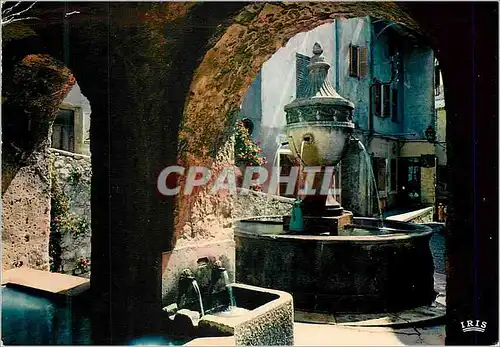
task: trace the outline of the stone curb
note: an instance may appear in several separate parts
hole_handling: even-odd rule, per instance
[[[407,326],[411,326],[434,323],[444,318],[446,313],[445,306],[437,302],[434,306],[424,306],[400,312],[394,313],[368,314],[324,314],[295,311],[295,322],[322,324],[345,326],[370,327],[386,327],[399,328]]]

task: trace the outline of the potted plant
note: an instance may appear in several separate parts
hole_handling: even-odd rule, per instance
[[[241,173],[237,176],[238,180],[238,186],[241,186],[245,170],[247,166],[261,166],[266,164],[266,158],[262,156],[262,150],[258,141],[254,141],[251,139],[249,130],[242,121],[237,121],[235,129],[235,163]],[[251,189],[257,190],[261,190],[261,186],[252,186]]]

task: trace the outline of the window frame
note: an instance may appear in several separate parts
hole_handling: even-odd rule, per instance
[[[349,47],[349,76],[352,77],[359,77],[359,50],[359,46],[358,45],[350,44]],[[356,60],[356,64],[355,65],[353,61],[354,59],[354,55]]]
[[[376,81],[373,85],[372,100],[371,99],[372,104],[373,114],[378,117],[383,119],[390,118],[394,122],[399,122],[398,114],[399,116],[399,102],[398,89],[391,86],[391,84],[381,83],[380,81]]]
[[[82,107],[70,104],[65,103],[61,103],[58,107],[58,111],[61,110],[73,111],[72,128],[71,141],[69,150],[64,150],[72,153],[81,154],[83,153],[83,146],[85,141],[83,131],[83,111]],[[56,149],[58,148],[52,147],[52,133],[51,136],[51,143],[50,147]]]
[[[439,96],[441,93],[442,88],[441,85],[441,71],[440,64],[436,61],[434,65],[434,94],[435,96]]]
[[[368,63],[368,52],[367,48],[363,46],[357,45],[351,43],[349,46],[349,76],[360,79],[367,75]],[[355,58],[355,64],[353,61]]]

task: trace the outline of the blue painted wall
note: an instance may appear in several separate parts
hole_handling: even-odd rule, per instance
[[[425,139],[425,130],[430,125],[434,125],[434,113],[435,115],[434,102],[435,98],[434,93],[434,53],[429,47],[414,47],[411,51],[405,53],[404,66],[405,64],[404,89],[404,95],[405,99],[404,108],[404,132],[417,133],[417,138]]]
[[[368,17],[363,18],[343,19],[337,20],[334,24],[334,29],[337,34],[340,45],[336,51],[337,58],[335,70],[339,71],[339,78],[334,85],[339,93],[345,98],[353,102],[355,106],[354,115],[354,121],[357,129],[368,129],[369,101],[369,86],[371,82],[371,78],[370,73],[361,78],[349,76],[349,45],[357,45],[361,47],[369,47],[371,40],[370,25],[370,21]],[[368,53],[368,60],[372,56]]]
[[[240,115],[242,119],[247,118],[251,119],[254,124],[254,130],[252,134],[252,139],[256,140],[260,140],[261,134],[262,105],[262,102],[258,102],[262,99],[262,71],[260,71],[258,75],[252,83],[250,87],[246,93],[243,103],[241,105]]]

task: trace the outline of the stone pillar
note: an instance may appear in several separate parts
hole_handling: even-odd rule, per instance
[[[200,6],[187,19],[182,17],[175,27],[167,29],[171,4],[160,6],[144,3],[140,5],[118,4],[102,4],[107,21],[95,21],[92,26],[83,26],[72,30],[71,48],[74,52],[71,67],[80,76],[79,85],[91,104],[92,195],[91,286],[96,317],[93,332],[93,344],[127,344],[133,339],[146,335],[165,334],[162,322],[162,253],[172,250],[175,228],[177,197],[164,197],[157,191],[158,176],[165,167],[177,164],[178,133],[192,74],[204,53],[206,43],[216,29],[216,25],[207,24],[209,28],[196,26],[208,13]],[[211,22],[218,23],[218,16],[227,16],[226,9],[209,16]],[[85,52],[81,59],[77,52]]]
[[[328,195],[322,195],[322,187],[323,179],[325,175],[325,167],[321,167],[321,172],[316,173],[314,176],[314,181],[310,182],[312,180],[307,178],[308,175],[312,175],[312,173],[308,174],[307,172],[302,173],[301,189],[304,189],[307,181],[308,191],[315,191],[314,194],[305,195],[305,196],[301,203],[302,210],[304,216],[322,216],[326,215],[326,203]],[[310,184],[312,183],[312,187]]]
[[[447,228],[447,285],[446,344],[456,345],[477,344],[495,344],[498,339],[498,171],[498,66],[496,48],[490,44],[498,41],[498,32],[490,29],[498,26],[498,4],[487,4],[465,3],[453,7],[449,14],[450,18],[462,17],[462,23],[455,22],[435,32],[439,45],[438,58],[442,67],[445,90],[447,121],[446,127],[448,166],[451,173],[449,180],[449,198]],[[487,321],[487,328],[484,333],[479,332],[463,333],[460,322],[468,320]],[[427,21],[432,22],[441,17],[424,15]]]
[[[49,270],[49,243],[51,196],[51,181],[49,171],[49,158],[50,132],[57,108],[75,82],[70,70],[57,60],[45,54],[26,54],[22,48],[6,45],[5,50],[9,57],[4,74],[3,96],[2,109],[3,113],[2,122],[2,200],[3,204],[2,217],[3,221],[2,240],[2,269],[24,266],[45,270]]]
[[[368,216],[370,210],[372,198],[372,194],[369,170],[364,155],[359,147],[356,143],[351,141],[347,145],[348,147],[345,155],[341,163],[342,167],[341,173],[342,175],[342,206],[345,210],[352,211],[355,215]]]

